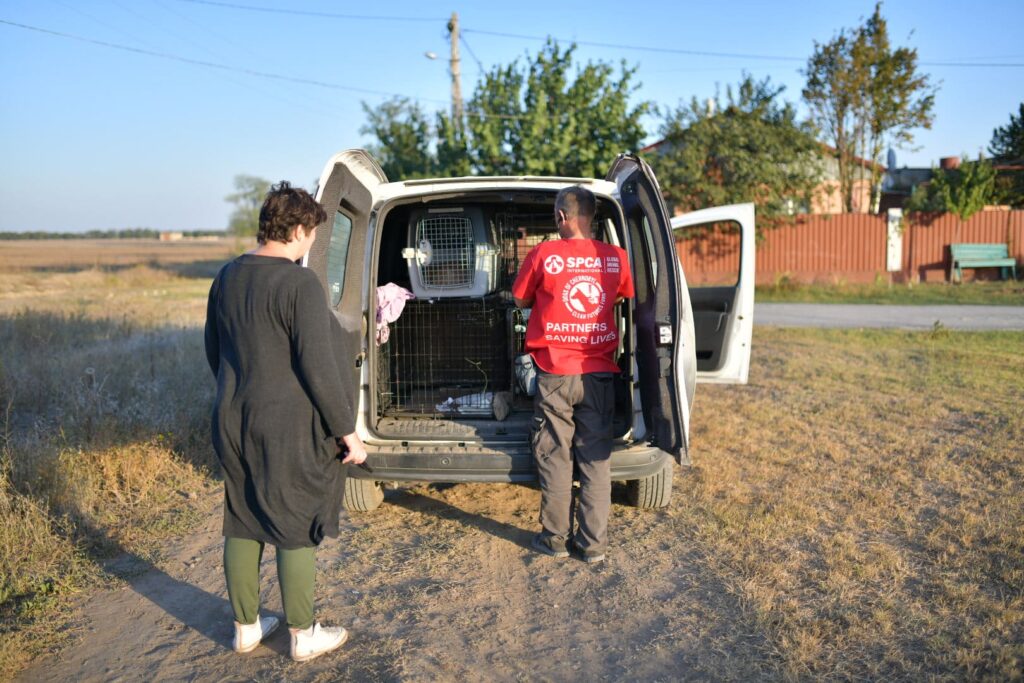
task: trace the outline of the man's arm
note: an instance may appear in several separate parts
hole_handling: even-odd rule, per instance
[[[535,257],[535,248],[528,253],[514,282],[511,291],[515,303],[520,309],[532,307],[535,298],[536,285],[533,268]]]

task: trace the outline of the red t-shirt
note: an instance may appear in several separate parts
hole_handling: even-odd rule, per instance
[[[525,347],[539,367],[550,373],[563,375],[599,372],[619,372],[613,358],[620,341],[613,306],[619,297],[630,298],[635,294],[626,251],[618,247],[591,239],[559,239],[539,244],[531,250],[524,261],[512,289],[515,298],[534,301],[526,332]]]

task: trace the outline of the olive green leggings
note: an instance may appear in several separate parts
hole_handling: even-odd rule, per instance
[[[237,622],[244,624],[256,623],[259,610],[259,568],[265,544],[254,540],[226,537],[224,549],[224,565],[229,599]],[[277,548],[277,571],[286,622],[289,628],[306,629],[313,624],[313,599],[315,568],[314,548],[285,549]]]

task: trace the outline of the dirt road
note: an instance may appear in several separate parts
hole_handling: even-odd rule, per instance
[[[318,613],[323,622],[348,625],[353,635],[342,651],[299,665],[288,659],[288,640],[283,628],[253,653],[239,656],[230,650],[231,618],[222,579],[219,495],[200,499],[207,521],[156,565],[126,555],[110,563],[108,571],[132,575],[122,588],[95,592],[86,599],[76,642],[57,655],[40,657],[18,680],[141,681],[498,680],[663,680],[764,677],[769,671],[749,669],[767,663],[765,643],[740,622],[740,609],[697,555],[689,551],[685,527],[675,524],[674,510],[639,511],[617,503],[612,511],[612,549],[605,564],[594,566],[537,555],[527,548],[536,527],[539,491],[523,486],[474,484],[451,486],[419,486],[391,491],[382,509],[343,520],[343,538],[326,542],[318,552]],[[269,612],[281,615],[271,548],[264,558],[264,604]]]

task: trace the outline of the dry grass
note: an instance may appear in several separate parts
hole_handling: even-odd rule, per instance
[[[237,237],[212,239],[163,242],[153,239],[69,239],[47,240],[0,240],[0,259],[6,272],[40,271],[49,272],[69,272],[93,269],[113,269],[128,268],[143,264],[152,266],[186,268],[191,272],[210,263],[221,263],[246,248]]]
[[[434,671],[468,671],[484,655],[508,675],[526,669],[538,632],[571,642],[570,624],[601,623],[607,657],[589,665],[593,679],[628,671],[653,680],[671,678],[682,640],[700,647],[693,675],[732,679],[1014,680],[1024,665],[1024,334],[1006,333],[781,330],[760,328],[755,332],[751,382],[747,387],[699,387],[692,430],[694,469],[678,473],[673,504],[661,513],[615,506],[612,556],[596,574],[579,562],[552,573],[507,538],[527,538],[536,521],[536,492],[516,487],[412,488],[373,515],[355,519],[345,543],[353,559],[324,566],[328,587],[358,575],[366,585],[327,601],[365,616],[362,629],[375,635],[350,662],[368,678],[392,678],[440,657]],[[97,578],[103,557],[125,550],[160,563],[159,541],[181,534],[195,519],[194,495],[210,488],[207,414],[212,388],[203,359],[200,331],[207,282],[148,265],[116,271],[26,272],[0,275],[0,397],[7,414],[0,444],[0,679],[61,638],[57,623],[71,596]],[[510,613],[519,628],[477,641],[472,636]],[[620,617],[641,625],[636,633],[615,633],[606,623]]]
[[[0,456],[0,679],[64,637],[56,626],[67,611],[70,597],[83,587],[104,579],[96,564],[112,554],[127,552],[159,563],[161,540],[180,534],[197,520],[192,500],[212,483],[207,471],[213,465],[207,437],[208,408],[212,389],[202,350],[201,328],[209,279],[189,279],[160,266],[140,265],[119,270],[94,269],[75,272],[9,272],[0,276],[0,402],[5,409]]]
[[[765,654],[784,678],[1004,680],[1019,678],[1024,662],[1024,382],[1024,335],[1017,333],[980,334],[757,330],[751,384],[744,388],[703,388],[698,398],[693,439],[699,466],[681,482],[682,507],[673,512],[673,527],[693,538],[742,606],[751,628],[766,634],[772,650]]]

